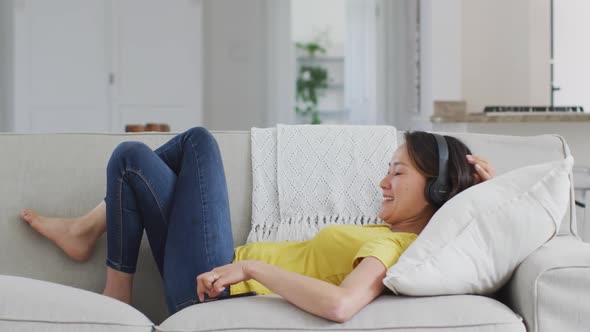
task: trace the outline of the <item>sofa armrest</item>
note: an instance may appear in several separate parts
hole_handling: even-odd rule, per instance
[[[578,238],[570,235],[556,237],[534,252],[519,265],[507,286],[504,294],[506,302],[512,309],[523,317],[529,332],[562,331],[588,331],[590,323],[590,243],[583,242]]]

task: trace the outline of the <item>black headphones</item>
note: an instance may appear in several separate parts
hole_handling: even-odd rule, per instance
[[[450,192],[450,186],[448,182],[447,167],[449,156],[449,152],[447,143],[444,137],[438,134],[431,133],[436,140],[438,149],[439,163],[438,178],[428,180],[425,187],[425,197],[429,203],[437,208],[443,205],[448,199]]]

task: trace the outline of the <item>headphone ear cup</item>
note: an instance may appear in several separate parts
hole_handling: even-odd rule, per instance
[[[424,194],[426,199],[428,203],[432,205],[436,205],[436,203],[433,198],[432,191],[432,187],[435,182],[436,179],[430,179],[426,181],[425,192]]]
[[[425,196],[428,202],[432,205],[438,208],[438,207],[442,206],[447,199],[448,189],[446,186],[441,186],[437,184],[436,177],[435,179],[431,179],[427,181],[425,188]]]

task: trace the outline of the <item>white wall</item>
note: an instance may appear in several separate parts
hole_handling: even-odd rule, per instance
[[[550,103],[549,85],[550,75],[549,59],[550,55],[550,25],[549,0],[498,0],[475,1],[463,0],[462,25],[462,93],[469,112],[482,112],[485,105],[546,105]]]
[[[421,5],[421,76],[422,94],[420,119],[425,122],[432,113],[434,100],[466,100],[468,112],[482,112],[485,105],[507,104],[516,105],[547,105],[550,101],[549,87],[550,75],[549,59],[550,55],[550,27],[549,0],[422,0]]]
[[[485,105],[499,104],[548,105],[550,101],[549,87],[550,83],[550,0],[424,0],[422,11],[423,31],[422,42],[422,110],[424,114],[431,114],[433,100],[466,100],[469,112],[482,112]],[[514,135],[533,135],[545,133],[556,133],[565,137],[580,165],[590,165],[590,157],[587,153],[588,131],[590,123],[546,123],[480,124],[458,125],[456,130]]]
[[[485,105],[509,104],[516,105],[550,105],[550,0],[423,0],[422,17],[423,22],[422,51],[422,112],[431,115],[433,100],[466,100],[468,112],[482,112]],[[533,123],[508,123],[490,124],[480,123],[435,125],[435,130],[473,132],[512,135],[558,134],[563,136],[569,144],[578,165],[590,166],[590,158],[588,146],[588,133],[590,123],[537,122]],[[568,19],[579,29],[578,21],[570,15]],[[460,59],[460,66],[457,65],[456,59]],[[461,37],[457,38],[457,30]]]
[[[261,127],[266,125],[267,91],[266,43],[266,0],[204,0],[203,5],[204,29],[204,123],[209,129],[220,130],[248,130],[253,126]]]
[[[420,44],[420,69],[421,103],[420,114],[411,121],[410,129],[430,129],[430,117],[433,112],[433,101],[438,100],[462,100],[462,65],[463,57],[462,52],[463,46],[461,17],[463,9],[463,0],[422,0],[420,10],[421,29]]]
[[[12,67],[13,61],[13,19],[11,14],[13,10],[13,6],[12,1],[8,1],[0,0],[0,131],[8,131],[12,128],[13,88],[12,81],[13,71]]]

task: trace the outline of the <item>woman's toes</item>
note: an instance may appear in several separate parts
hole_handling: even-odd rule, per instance
[[[30,209],[25,209],[20,212],[21,218],[27,222],[31,228],[53,242],[67,254],[71,258],[78,261],[84,261],[88,260],[92,251],[94,243],[86,237],[84,233],[72,231],[74,224],[78,222],[78,218],[51,218],[43,216],[39,216],[36,212]]]
[[[21,219],[22,219],[29,223],[31,223],[33,218],[33,215],[31,211],[29,210],[24,210],[20,212]]]

